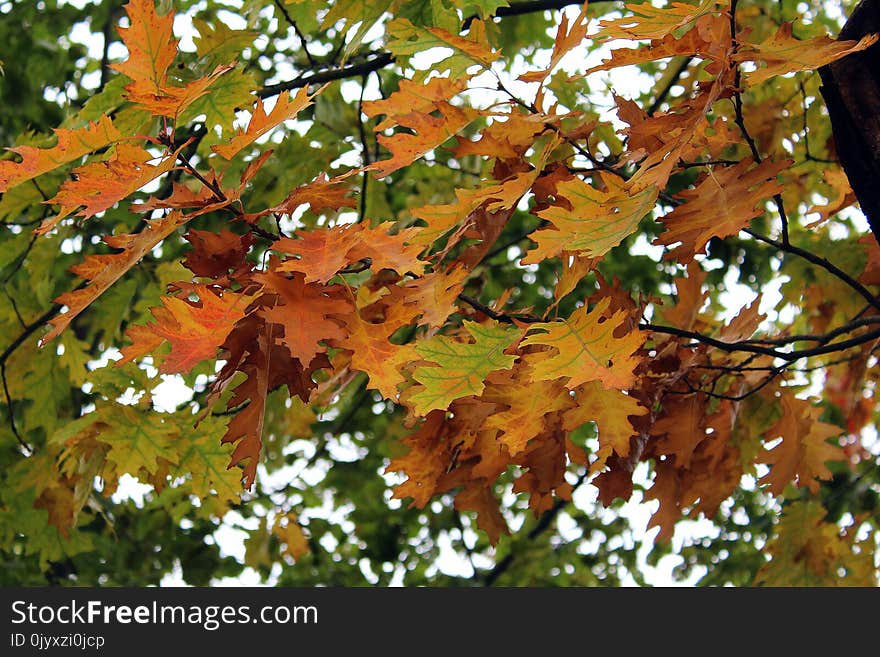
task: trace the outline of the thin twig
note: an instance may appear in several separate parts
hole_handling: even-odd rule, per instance
[[[653,116],[671,92],[671,89],[677,84],[681,77],[687,69],[694,58],[693,56],[688,56],[683,58],[664,87],[659,93],[647,110],[647,116]]]
[[[0,379],[1,377],[8,410],[11,429],[21,447],[25,450],[28,455],[33,454],[33,448],[24,440],[19,431],[14,416],[12,400],[9,390],[6,375],[6,363],[4,360],[0,366]]]
[[[874,308],[880,310],[880,301],[863,285],[829,261],[810,252],[788,243],[778,241],[760,234],[750,229],[745,228],[741,230],[756,239],[772,246],[782,251],[796,255],[821,268],[845,283],[863,297]]]
[[[532,541],[546,531],[564,508],[571,503],[571,497],[567,500],[558,499],[552,508],[545,512],[526,536],[527,540]],[[481,578],[483,586],[492,586],[499,577],[510,568],[516,557],[516,552],[510,552]],[[580,487],[587,479],[589,475],[589,468],[581,473],[572,488],[572,493]],[[475,571],[473,579],[479,579]]]
[[[744,117],[741,85],[742,81],[742,76],[739,62],[735,66],[734,91],[733,95],[735,112],[735,121],[749,147],[756,164],[760,164],[763,160],[757,147],[756,143],[746,127]],[[782,244],[789,245],[789,228],[787,215],[781,194],[777,193],[772,197],[780,217]],[[732,0],[730,8],[730,26],[732,50],[734,56],[738,50],[739,46],[737,38],[736,13],[738,0]]]
[[[299,39],[304,53],[310,65],[314,67],[318,65],[318,63],[309,52],[307,40],[294,19],[292,18],[281,0],[274,0],[275,5],[283,15],[285,19],[292,28]]]

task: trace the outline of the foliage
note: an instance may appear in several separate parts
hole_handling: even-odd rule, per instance
[[[11,148],[0,164],[0,326],[0,479],[0,550],[3,584],[154,584],[171,574],[195,585],[252,571],[278,585],[607,585],[646,582],[648,565],[678,554],[676,576],[710,585],[874,585],[879,477],[875,424],[880,252],[862,219],[836,155],[815,69],[877,42],[833,40],[843,21],[822,2],[715,1],[652,3],[452,0],[173,2],[103,0],[81,8],[49,0],[0,2],[0,39],[18,50],[3,61],[0,136]],[[653,512],[647,535],[636,517],[643,507]]]

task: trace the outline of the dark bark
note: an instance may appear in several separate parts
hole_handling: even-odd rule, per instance
[[[830,117],[838,156],[876,239],[880,244],[880,42],[863,51],[853,54],[819,69],[823,84],[821,89]],[[863,0],[856,7],[838,36],[839,40],[857,40],[865,35],[880,32],[880,0]]]

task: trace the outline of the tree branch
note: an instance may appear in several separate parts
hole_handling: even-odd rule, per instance
[[[526,535],[526,539],[530,541],[535,539],[547,530],[552,524],[558,515],[567,505],[571,503],[571,499],[568,500],[558,499],[552,508],[544,513],[536,524]],[[516,557],[516,552],[509,553],[489,571],[485,575],[482,579],[483,586],[492,586],[499,577],[510,568]],[[589,475],[589,469],[586,469],[578,478],[572,488],[572,493],[580,486],[584,483]]]
[[[821,268],[845,283],[859,294],[875,309],[880,310],[880,301],[867,288],[829,261],[810,252],[785,242],[774,240],[744,227],[742,231],[756,239],[772,246],[782,251],[796,255]]]
[[[387,52],[380,52],[370,59],[359,63],[302,76],[293,80],[267,86],[257,92],[257,96],[264,99],[291,90],[313,85],[354,77],[361,77],[370,73],[386,67],[395,61],[393,55]]]
[[[787,351],[783,351],[746,342],[727,342],[696,332],[675,327],[659,325],[648,323],[641,323],[639,329],[686,338],[711,346],[727,353],[741,352],[758,354],[791,362],[814,356],[842,351],[871,341],[880,338],[880,329],[873,330],[843,341],[826,344],[806,349]]]

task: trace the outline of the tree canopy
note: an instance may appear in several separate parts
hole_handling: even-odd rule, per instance
[[[0,1],[0,145],[0,281],[0,584],[147,585],[172,576],[199,586],[245,573],[278,585],[610,585],[650,583],[648,567],[673,554],[673,578],[705,585],[874,585],[879,473],[874,393],[878,378],[880,251],[841,163],[817,70],[873,48],[877,34],[837,39],[854,2],[775,0],[652,2],[520,0],[149,0]]]

